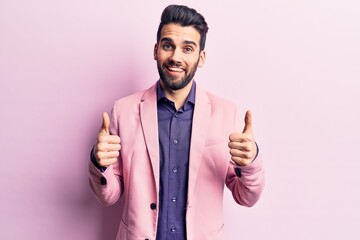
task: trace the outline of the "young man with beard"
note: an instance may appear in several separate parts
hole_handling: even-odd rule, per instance
[[[223,239],[223,191],[225,185],[229,188],[235,201],[241,205],[253,206],[260,196],[264,185],[264,172],[257,146],[254,140],[251,113],[246,111],[243,131],[239,130],[242,124],[235,105],[204,90],[194,82],[194,78],[197,68],[204,65],[206,56],[204,49],[208,27],[203,16],[187,6],[171,5],[163,10],[157,36],[157,42],[154,48],[154,58],[157,62],[160,80],[148,89],[116,101],[110,118],[103,112],[103,123],[91,155],[90,172],[90,185],[98,200],[105,205],[112,205],[122,196],[124,204],[117,239],[147,239],[170,240],[187,239],[194,240]]]

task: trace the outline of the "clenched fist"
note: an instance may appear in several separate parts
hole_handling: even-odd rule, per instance
[[[103,116],[103,121],[102,126],[99,131],[97,142],[94,147],[94,149],[93,153],[95,158],[100,166],[105,167],[107,167],[117,162],[117,159],[120,153],[121,146],[120,143],[120,137],[116,135],[110,135],[109,128],[110,124],[110,120],[108,114],[104,111],[102,118]]]
[[[246,166],[250,164],[254,159],[256,155],[257,151],[257,147],[254,140],[252,124],[252,115],[250,111],[247,111],[245,117],[245,126],[242,133],[234,133],[230,134],[229,139],[230,141],[228,145],[230,149],[231,159],[237,164],[241,166]]]

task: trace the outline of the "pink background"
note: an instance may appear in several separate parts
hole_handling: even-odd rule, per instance
[[[237,103],[244,111],[252,108],[257,139],[265,160],[267,183],[263,196],[254,208],[248,209],[236,206],[227,189],[225,195],[225,221],[229,239],[253,239],[302,240],[306,239],[349,240],[360,239],[360,161],[359,157],[360,115],[360,3],[355,0],[262,0],[244,1],[177,1],[195,8],[205,16],[210,27],[207,44],[207,64],[198,71],[197,82],[212,91]],[[98,204],[90,191],[87,180],[88,155],[100,125],[102,111],[109,111],[116,99],[147,87],[157,80],[158,76],[152,53],[161,11],[171,1],[114,1],[77,0],[65,1],[30,0],[0,0],[0,103],[1,108],[0,141],[1,155],[0,239],[85,239],[89,240],[114,239],[119,221],[119,205],[105,208]]]

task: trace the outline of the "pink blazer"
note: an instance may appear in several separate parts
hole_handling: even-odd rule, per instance
[[[188,194],[186,220],[187,240],[208,240],[223,239],[223,193],[225,185],[229,188],[235,201],[240,204],[249,207],[255,204],[261,194],[264,184],[264,172],[260,155],[249,166],[240,167],[231,162],[228,145],[230,132],[241,131],[240,127],[244,123],[239,118],[238,111],[235,105],[204,90],[197,85],[196,94],[196,100],[193,119],[189,165]],[[91,162],[89,165],[90,175],[90,185],[97,199],[104,205],[113,205],[120,197],[124,198],[123,212],[117,236],[118,240],[155,240],[157,227],[159,192],[159,143],[158,138],[156,84],[146,90],[126,97],[116,101],[112,111],[110,133],[120,135],[122,148],[118,163],[109,167],[102,174]]]

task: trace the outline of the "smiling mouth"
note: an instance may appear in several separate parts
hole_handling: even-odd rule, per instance
[[[166,68],[169,72],[176,73],[184,72],[184,69],[182,68],[170,66],[166,66]]]

